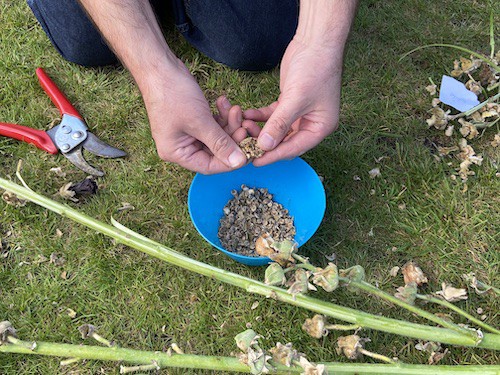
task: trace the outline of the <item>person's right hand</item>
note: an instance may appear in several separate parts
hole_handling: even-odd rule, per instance
[[[155,141],[158,153],[161,159],[178,164],[188,169],[205,174],[220,173],[241,167],[248,161],[237,144],[246,137],[246,130],[241,127],[242,119],[242,114],[240,106],[231,106],[226,97],[220,97],[217,101],[217,107],[219,114],[214,116],[211,112],[209,105],[195,79],[183,64],[179,63],[178,67],[173,71],[166,72],[161,79],[156,78],[148,84],[148,89],[142,91],[151,127],[152,135]]]

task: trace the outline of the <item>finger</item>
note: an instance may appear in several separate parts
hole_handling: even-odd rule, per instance
[[[200,141],[208,147],[208,148],[214,156],[228,167],[233,168],[237,168],[243,166],[246,162],[246,157],[233,139],[218,125],[214,122],[208,123],[210,124],[204,123],[198,124],[198,126],[193,127],[189,134]]]
[[[294,158],[303,154],[317,145],[329,134],[329,132],[304,130],[301,130],[289,136],[273,150],[267,152],[260,158],[254,160],[254,166],[262,166],[273,163],[279,160]]]
[[[299,117],[299,112],[300,106],[293,102],[289,101],[287,102],[283,102],[278,105],[264,126],[258,137],[258,146],[265,151],[273,150],[285,137],[289,131],[292,125]]]
[[[219,124],[219,125],[223,127],[227,125],[228,121],[228,115],[231,108],[231,104],[227,98],[227,97],[223,96],[219,96],[217,100],[216,101],[216,106],[218,111],[218,115],[213,116]]]
[[[240,128],[236,130],[231,136],[234,141],[239,144],[240,142],[246,138],[247,138],[248,134],[245,128]]]
[[[249,119],[250,120],[263,122],[268,120],[278,105],[278,101],[274,102],[268,106],[257,109],[249,109],[244,111],[243,115],[245,119]]]
[[[255,138],[256,138],[259,136],[261,129],[261,128],[255,121],[251,120],[243,120],[242,125],[243,128],[245,128],[249,135]]]
[[[242,118],[242,111],[240,106],[236,105],[231,107],[228,114],[228,118],[227,125],[224,130],[230,135],[232,135],[237,129],[241,128],[243,119]]]
[[[232,168],[228,166],[209,152],[203,149],[201,149],[191,154],[189,158],[183,159],[178,164],[185,168],[199,173],[206,174],[212,174],[226,172],[232,170]]]

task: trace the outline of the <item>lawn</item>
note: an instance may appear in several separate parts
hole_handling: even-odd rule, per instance
[[[404,52],[429,43],[453,43],[489,55],[489,9],[486,1],[361,1],[346,53],[340,129],[302,157],[322,176],[327,195],[327,214],[316,235],[300,249],[314,264],[325,265],[333,252],[340,269],[359,264],[367,270],[367,280],[392,294],[403,282],[401,276],[389,276],[390,269],[414,259],[429,277],[426,294],[440,289],[442,281],[467,289],[462,275],[472,272],[487,284],[499,286],[500,180],[498,176],[499,149],[490,146],[498,127],[489,129],[473,144],[486,158],[466,183],[450,178],[456,164],[451,157],[437,160],[434,144],[439,143],[444,134],[425,125],[431,100],[425,89],[431,77],[436,83],[453,68],[453,61],[464,54],[454,50],[433,48],[421,50],[400,61]],[[148,350],[164,350],[175,341],[186,353],[227,356],[236,351],[234,336],[250,326],[263,336],[264,344],[291,342],[313,361],[349,361],[335,353],[336,337],[344,334],[334,332],[320,340],[309,337],[300,327],[311,312],[246,293],[240,290],[172,266],[127,247],[32,204],[19,208],[0,202],[0,320],[10,320],[24,339],[82,344],[77,327],[86,322],[97,326],[101,335],[124,347]],[[31,188],[108,223],[111,215],[128,227],[197,260],[263,281],[265,268],[252,268],[234,262],[202,240],[188,217],[187,194],[194,173],[158,159],[142,100],[127,70],[114,67],[91,69],[69,64],[56,53],[24,2],[1,1],[2,23],[0,27],[0,120],[45,129],[60,115],[39,86],[34,72],[42,65],[86,119],[91,130],[102,139],[129,152],[124,160],[88,160],[106,170],[106,176],[98,179],[99,194],[75,204],[56,195],[61,185],[86,177],[62,156],[53,156],[24,143],[0,137],[0,177],[14,179],[18,160],[23,159],[22,176]],[[250,73],[231,70],[197,53],[170,26],[166,29],[168,41],[196,77],[210,103],[223,93],[244,108],[266,105],[279,95],[279,72]],[[65,374],[118,373],[116,364],[88,361],[61,367],[55,358],[0,353],[0,374]],[[361,334],[371,339],[366,349],[410,363],[427,363],[428,354],[415,349],[416,340],[365,329]],[[319,295],[338,304],[396,318],[424,322],[399,308],[367,296],[341,290],[332,295]],[[494,326],[499,326],[499,300],[492,294],[477,295],[469,287],[469,298],[456,305]],[[500,359],[495,351],[447,347],[449,352],[439,364],[497,364]],[[372,180],[367,172],[378,166],[382,174]],[[161,370],[166,374],[202,373],[184,370]],[[45,261],[54,253],[63,260],[59,263]],[[50,170],[61,166],[64,178]],[[424,306],[431,312],[443,312],[436,306]],[[498,31],[499,3],[494,11]],[[120,210],[127,202],[135,209]],[[456,322],[465,322],[452,313]]]

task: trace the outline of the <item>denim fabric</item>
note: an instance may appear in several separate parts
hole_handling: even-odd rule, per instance
[[[194,47],[214,60],[234,68],[244,70],[267,70],[277,65],[296,30],[298,17],[298,0],[171,0],[176,25],[178,30]],[[67,60],[85,66],[99,66],[117,63],[116,58],[76,0],[27,0],[28,4],[57,51]],[[164,9],[164,1],[155,1],[156,5],[161,3]],[[156,12],[160,17],[166,15]]]
[[[298,5],[297,0],[183,0],[174,0],[174,8],[179,7],[181,11],[176,12],[176,26],[182,34],[196,49],[217,61],[235,69],[248,70],[266,70],[272,68],[278,64],[297,27],[298,15]],[[182,4],[185,18],[180,18],[178,13],[182,13]]]
[[[56,49],[66,60],[85,66],[102,66],[116,63],[117,59],[113,52],[106,45],[101,36],[80,6],[77,0],[27,0],[27,2],[45,32]]]

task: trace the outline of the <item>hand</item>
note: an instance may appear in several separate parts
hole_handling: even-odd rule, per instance
[[[220,114],[212,115],[209,105],[197,83],[184,65],[180,66],[176,74],[166,74],[165,82],[154,84],[155,88],[148,90],[143,94],[154,140],[161,159],[178,164],[188,169],[205,174],[210,174],[224,172],[243,166],[247,160],[237,144],[246,137],[246,130],[241,127],[242,119],[242,112],[240,106],[232,106],[225,97],[219,97],[217,101],[217,108]]]
[[[268,106],[257,109],[250,109],[245,111],[243,125],[252,137],[258,137],[258,146],[267,152],[260,158],[254,160],[254,165],[261,166],[283,159],[291,159],[304,153],[318,144],[338,127],[340,100],[341,74],[343,45],[336,51],[331,49],[322,49],[321,46],[311,47],[302,42],[298,38],[294,38],[286,49],[281,65],[280,76],[280,95],[277,101]],[[261,129],[256,122],[266,122],[265,126]]]

